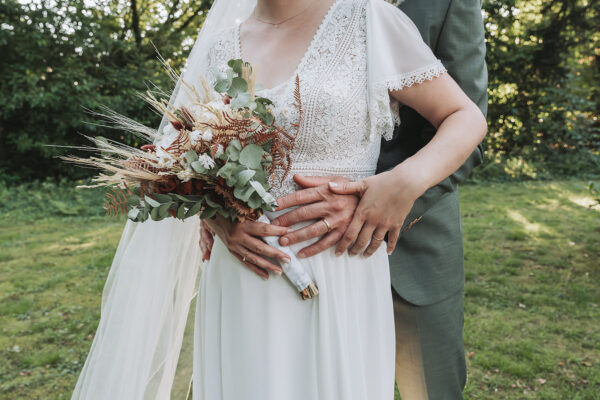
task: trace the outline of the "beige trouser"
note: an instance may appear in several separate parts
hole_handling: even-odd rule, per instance
[[[462,292],[430,306],[416,306],[404,300],[393,290],[396,337],[396,380],[402,400],[451,400],[462,399],[462,390],[466,381],[466,372],[462,334],[463,315],[462,304]]]

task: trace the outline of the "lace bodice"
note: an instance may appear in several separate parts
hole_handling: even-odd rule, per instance
[[[277,124],[294,133],[292,125],[299,118],[294,103],[295,76],[299,76],[303,118],[291,156],[292,163],[291,172],[279,186],[272,188],[273,196],[278,197],[290,193],[298,189],[292,178],[294,174],[317,176],[337,175],[356,180],[375,174],[380,148],[380,136],[369,134],[370,118],[368,109],[366,4],[368,0],[338,0],[329,9],[294,73],[287,80],[273,88],[260,90],[260,95],[270,99],[275,103],[274,113]],[[239,28],[239,24],[235,28],[226,30],[218,36],[208,54],[210,66],[220,68],[231,58],[243,58],[240,47]],[[445,71],[439,62],[412,76],[398,76],[398,82],[388,82],[390,88],[398,88],[436,76]],[[276,171],[277,177],[282,177],[282,171]]]

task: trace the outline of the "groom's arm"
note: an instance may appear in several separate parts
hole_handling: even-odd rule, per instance
[[[480,0],[451,0],[445,21],[440,32],[437,47],[433,49],[435,54],[443,63],[450,74],[468,96],[481,110],[486,116],[488,103],[487,90],[488,77],[485,56],[486,51],[484,29]],[[437,185],[429,189],[419,198],[415,202],[403,225],[403,230],[407,229],[409,225],[427,212],[444,194],[454,191],[457,185],[469,176],[473,168],[481,164],[483,157],[482,148],[480,144],[462,166],[454,173]]]

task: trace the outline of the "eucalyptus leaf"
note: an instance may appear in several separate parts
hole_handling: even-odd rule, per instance
[[[226,181],[229,186],[234,186],[237,181],[237,173],[244,168],[236,162],[228,162],[222,167],[218,170],[217,175],[219,177],[223,177]]]
[[[160,205],[161,204],[157,201],[153,199],[147,195],[144,198],[144,199],[150,206],[155,207],[159,207]]]
[[[260,208],[263,204],[262,198],[255,192],[254,192],[247,201],[248,206],[254,209]]]
[[[249,144],[243,148],[240,154],[240,160],[239,158],[240,163],[248,168],[252,169],[256,169],[260,167],[262,159],[264,153],[263,148],[255,144]]]
[[[210,207],[217,208],[222,206],[220,204],[215,202],[211,199],[209,195],[205,195],[203,198],[204,202]]]
[[[267,112],[267,110],[264,104],[255,100],[254,102],[255,106],[254,112],[259,116]]]
[[[259,117],[263,123],[267,125],[271,125],[273,123],[274,119],[273,115],[267,110],[268,111],[264,113],[259,115]]]
[[[233,139],[228,145],[225,151],[226,156],[230,160],[235,161],[239,160],[239,155],[242,149],[241,143],[237,139]]]
[[[172,200],[171,196],[169,194],[165,194],[153,193],[151,195],[153,199],[162,204],[171,202]]]
[[[255,100],[255,101],[264,105],[272,105],[273,103],[270,99],[262,97],[257,97]]]
[[[215,208],[206,208],[200,215],[200,219],[207,219],[211,218],[215,216],[217,212],[217,209]]]
[[[190,167],[196,172],[200,174],[204,174],[209,171],[204,167],[204,166],[202,162],[196,160],[190,164]]]
[[[250,101],[250,93],[246,92],[242,92],[244,93],[239,93],[231,100],[230,105],[232,109],[238,109],[246,107]]]
[[[255,189],[257,194],[259,194],[262,199],[268,204],[273,203],[275,202],[275,198],[268,192],[267,192],[262,184],[256,181],[250,181],[250,185]]]
[[[176,193],[171,193],[171,196],[175,199],[177,199],[185,202],[186,201],[190,201],[189,196],[183,196]]]
[[[150,211],[150,215],[151,219],[155,221],[159,221],[160,220],[158,208],[154,208]]]
[[[261,183],[266,184],[267,175],[264,169],[258,169],[257,168],[256,173],[252,179]]]
[[[251,186],[245,186],[247,187],[239,188],[235,188],[234,191],[234,196],[239,199],[245,202],[247,202],[252,194],[255,193],[255,188]]]
[[[143,208],[145,209],[142,209],[139,217],[139,221],[143,222],[144,221],[148,220],[149,216],[149,211],[147,208]]]
[[[136,221],[139,215],[140,215],[140,210],[136,207],[131,208],[128,213],[128,218],[134,221]]]
[[[202,201],[196,202],[193,206],[188,209],[184,217],[184,219],[196,215],[202,209],[203,205],[204,205]]]
[[[169,215],[168,211],[170,207],[173,203],[172,202],[163,204],[159,207],[158,206],[158,211],[159,215],[163,218],[165,218]]]
[[[186,209],[185,208],[185,204],[183,203],[181,204],[180,204],[177,210],[177,212],[176,214],[178,219],[184,219]]]
[[[238,172],[237,177],[237,181],[236,186],[246,186],[248,182],[256,173],[256,171],[251,169],[248,169]]]
[[[235,73],[241,76],[242,74],[243,59],[230,59],[227,64]]]
[[[223,79],[218,79],[215,84],[214,87],[215,91],[216,91],[220,93],[224,93],[228,91],[230,87],[231,83],[229,80]]]
[[[231,85],[228,90],[227,92],[231,97],[235,97],[239,94],[246,92],[248,89],[248,85],[246,81],[242,78],[240,77],[234,77],[232,80]]]
[[[185,161],[189,164],[193,162],[198,160],[198,156],[196,152],[194,150],[190,150],[184,154],[183,157]]]
[[[234,211],[221,207],[217,209],[217,212],[222,216],[226,218],[230,218],[233,214],[234,216]]]

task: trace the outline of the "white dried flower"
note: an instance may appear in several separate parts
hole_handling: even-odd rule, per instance
[[[202,135],[202,140],[209,142],[211,141],[213,136],[212,131],[211,129],[206,129]]]
[[[215,153],[215,158],[219,158],[220,156],[224,154],[224,147],[220,144],[219,144]]]
[[[171,168],[174,164],[176,162],[176,158],[168,152],[163,149],[168,147],[172,142],[167,140],[163,137],[156,145],[156,156],[158,159],[158,163],[160,167],[165,168]]]
[[[161,157],[160,158],[159,156],[158,163],[161,168],[166,168],[168,169],[172,168],[176,161],[174,157],[168,155]]]
[[[198,158],[198,161],[202,163],[202,166],[206,169],[211,169],[215,167],[215,163],[213,159],[207,154],[200,154]]]
[[[202,131],[198,130],[195,130],[190,133],[190,137],[191,141],[195,143],[199,141],[201,138],[203,134]]]
[[[182,182],[186,182],[190,180],[194,177],[194,171],[190,168],[186,168],[186,169],[179,172],[177,174],[178,179]]]

